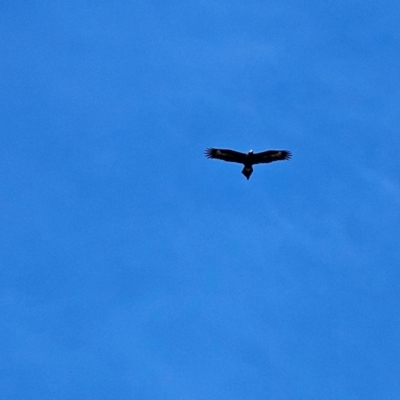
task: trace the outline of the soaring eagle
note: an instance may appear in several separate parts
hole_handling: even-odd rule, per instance
[[[275,161],[284,160],[289,160],[293,154],[289,151],[283,150],[270,150],[258,153],[254,153],[251,149],[247,154],[227,149],[222,149],[206,148],[205,153],[206,157],[212,159],[218,159],[223,160],[229,162],[234,162],[239,163],[244,165],[242,173],[248,180],[253,172],[253,164],[268,163]]]

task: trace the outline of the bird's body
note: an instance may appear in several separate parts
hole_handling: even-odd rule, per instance
[[[213,158],[223,160],[229,162],[234,162],[239,163],[244,165],[242,173],[246,178],[248,180],[253,172],[252,166],[256,164],[265,163],[269,163],[274,161],[285,160],[289,160],[292,155],[290,151],[282,150],[270,150],[258,153],[253,153],[252,149],[247,153],[243,153],[232,150],[226,149],[222,149],[208,148],[205,152],[207,158]]]

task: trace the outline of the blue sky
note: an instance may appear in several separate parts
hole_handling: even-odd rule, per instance
[[[124,399],[147,400],[258,399],[281,400],[314,399],[398,399],[400,395],[400,294],[399,201],[400,5],[394,1],[188,1],[95,1],[43,2],[3,1],[0,5],[0,175],[1,179],[0,392],[3,399]],[[292,161],[257,166],[249,182],[240,173],[242,166],[204,158],[206,146],[247,150],[287,149],[293,152]]]

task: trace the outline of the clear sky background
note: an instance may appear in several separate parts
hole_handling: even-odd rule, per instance
[[[129,1],[2,1],[0,5],[0,268],[0,398],[10,400],[130,399],[139,400],[322,400],[400,399],[400,254],[399,231],[400,187],[400,3],[396,1],[245,0]],[[249,182],[240,173],[242,166],[204,158],[205,147],[231,148],[239,151],[285,149],[294,152],[292,161],[257,166]]]

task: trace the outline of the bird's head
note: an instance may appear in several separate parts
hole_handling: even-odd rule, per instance
[[[253,154],[253,150],[249,150],[248,155],[252,155]]]

